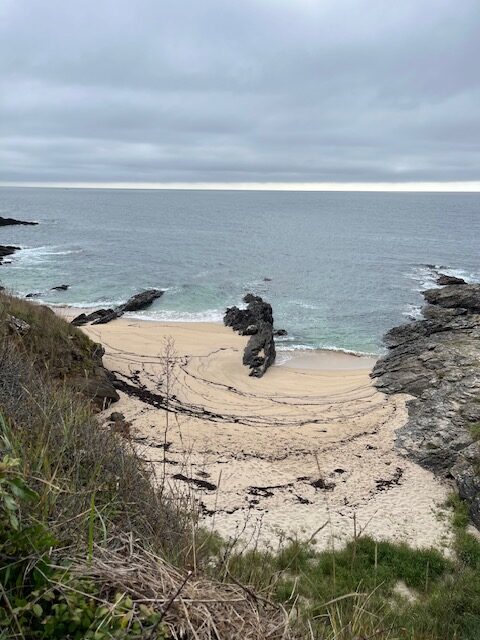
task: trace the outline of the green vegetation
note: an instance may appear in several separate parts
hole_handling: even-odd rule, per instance
[[[44,371],[48,372],[49,377],[55,380],[68,380],[78,375],[83,376],[93,371],[102,353],[102,348],[90,340],[85,334],[56,315],[47,307],[33,304],[29,302],[1,292],[0,297],[0,339],[4,346],[6,342],[11,346],[15,346],[18,351],[28,358],[29,363],[34,366],[37,371]],[[30,328],[24,336],[19,332],[12,331],[8,321],[10,315],[28,324]]]
[[[307,638],[351,640],[357,638],[436,640],[473,640],[480,637],[480,541],[466,530],[469,512],[459,498],[451,501],[455,505],[454,520],[456,557],[448,559],[436,550],[415,550],[406,545],[380,542],[364,537],[351,541],[344,549],[317,553],[312,545],[292,542],[278,554],[251,552],[231,556],[228,560],[228,573],[294,609],[301,637]]]
[[[100,426],[89,404],[70,382],[97,365],[98,347],[77,330],[40,307],[0,294],[0,638],[85,638],[164,639],[173,637],[229,640],[294,638],[298,640],[473,640],[480,637],[480,542],[468,529],[468,511],[458,497],[452,497],[454,541],[451,558],[435,550],[415,550],[406,545],[378,542],[366,537],[357,538],[338,551],[316,552],[314,543],[289,542],[277,553],[253,551],[238,554],[216,536],[201,530],[188,500],[155,489],[153,471],[138,457],[130,442]],[[26,321],[31,328],[23,334],[10,327],[9,315]],[[284,636],[284,615],[280,606],[284,607],[289,616],[290,633]]]
[[[479,441],[480,439],[480,422],[474,422],[476,423],[471,423],[469,426],[472,437],[475,441]]]

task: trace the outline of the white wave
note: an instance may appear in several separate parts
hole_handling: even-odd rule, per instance
[[[404,274],[407,277],[418,283],[418,285],[414,290],[418,292],[422,292],[428,289],[435,288],[440,288],[436,281],[441,273],[447,275],[464,279],[468,283],[478,281],[480,274],[475,272],[470,272],[461,268],[450,267],[443,265],[430,264],[432,265],[419,265],[409,272]]]
[[[315,346],[298,343],[293,345],[277,345],[277,352],[287,352],[291,353],[297,351],[320,351],[318,352],[327,351],[338,352],[361,357],[378,357],[380,354],[380,350],[377,352],[370,352],[348,349],[331,345],[327,345]]]
[[[125,299],[119,299],[115,300],[101,300],[85,302],[84,301],[76,302],[55,302],[49,301],[45,303],[52,307],[56,307],[78,309],[89,309],[110,308],[118,306],[125,303]],[[44,292],[38,297],[34,297],[35,301],[42,302],[46,301],[40,296],[46,296],[50,293],[55,293],[53,292]]]
[[[402,316],[403,315],[410,319],[417,320],[422,318],[423,316],[421,312],[421,306],[419,305],[411,304],[407,304],[405,308],[402,312]]]
[[[323,308],[322,306],[306,302],[302,300],[295,299],[287,301],[289,302],[287,303],[292,306],[297,306],[302,308],[305,309],[317,311],[321,311]]]
[[[23,266],[31,264],[36,264],[48,261],[51,257],[55,257],[64,255],[77,254],[82,253],[83,249],[69,249],[71,250],[60,249],[56,247],[43,246],[39,247],[30,247],[20,246],[21,250],[12,256],[13,262],[18,266]]]
[[[219,323],[223,322],[223,318],[224,312],[217,309],[209,309],[202,311],[192,312],[173,310],[162,310],[126,313],[125,317],[147,321],[166,322],[192,322]]]

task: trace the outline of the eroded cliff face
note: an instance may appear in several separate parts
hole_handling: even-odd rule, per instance
[[[423,293],[427,304],[422,310],[424,319],[397,327],[388,332],[384,339],[389,352],[375,364],[372,376],[376,387],[387,394],[405,393],[414,397],[408,402],[409,419],[407,423],[397,431],[396,445],[405,455],[435,472],[455,479],[460,494],[469,504],[473,522],[480,528],[480,284],[451,284],[442,288],[429,290]]]

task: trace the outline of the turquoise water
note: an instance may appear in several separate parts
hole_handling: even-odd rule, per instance
[[[113,304],[146,287],[166,288],[168,292],[141,316],[161,320],[219,321],[226,306],[239,303],[247,290],[262,295],[272,303],[277,326],[288,329],[289,335],[280,348],[323,347],[371,353],[381,352],[381,336],[390,327],[418,314],[421,290],[433,285],[435,273],[428,264],[441,265],[442,270],[472,280],[479,279],[480,194],[330,193],[286,192],[105,190],[0,188],[0,215],[40,221],[39,227],[0,227],[0,244],[17,244],[25,248],[0,269],[1,283],[22,295],[32,292],[47,292],[40,298],[47,302],[81,307]],[[72,285],[67,292],[48,292],[49,287],[64,283]]]

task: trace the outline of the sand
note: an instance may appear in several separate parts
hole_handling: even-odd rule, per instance
[[[200,506],[204,525],[247,546],[275,547],[287,537],[313,539],[319,549],[342,545],[356,534],[365,533],[377,539],[405,541],[414,546],[446,548],[451,540],[447,514],[442,506],[451,488],[417,465],[401,456],[394,448],[395,430],[406,421],[405,396],[388,397],[373,389],[369,375],[374,359],[332,352],[297,353],[291,361],[271,368],[262,379],[250,378],[240,359],[246,339],[219,324],[142,322],[124,317],[109,324],[85,327],[86,333],[106,347],[105,364],[130,384],[143,386],[154,393],[165,393],[164,338],[172,336],[177,356],[170,381],[171,406],[179,401],[188,407],[188,413],[168,413],[168,426],[165,411],[124,393],[113,409],[123,412],[132,425],[132,435],[143,455],[154,464],[159,478],[164,471],[171,489],[188,490]]]

